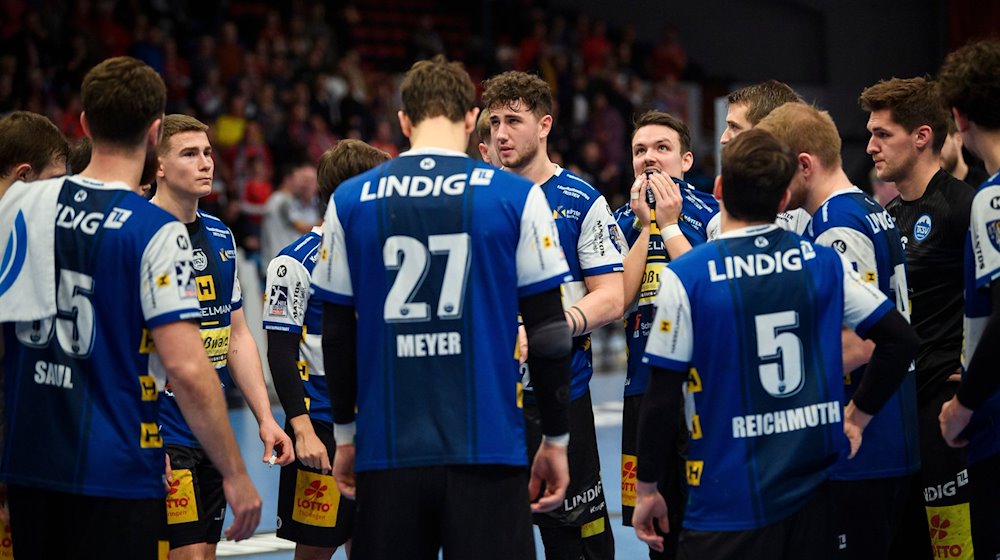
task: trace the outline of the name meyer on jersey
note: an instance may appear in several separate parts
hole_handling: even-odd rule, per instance
[[[396,336],[397,358],[427,357],[462,354],[461,334],[457,332],[441,332],[435,333],[399,334]]]

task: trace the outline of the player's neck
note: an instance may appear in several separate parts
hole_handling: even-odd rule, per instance
[[[465,128],[464,121],[454,122],[443,116],[425,118],[418,124],[412,127],[410,135],[411,150],[416,150],[428,148],[445,149],[464,153],[468,145],[468,139],[469,135]]]
[[[929,183],[940,168],[939,163],[939,156],[928,152],[918,156],[917,160],[909,172],[906,177],[898,179],[895,184],[900,194],[903,201],[912,201],[921,198],[926,190]]]
[[[531,160],[524,165],[516,169],[511,168],[507,169],[516,174],[537,184],[542,184],[555,174],[556,166],[548,157],[546,148],[544,144],[539,144],[539,150]]]
[[[976,141],[978,155],[983,159],[988,175],[991,176],[997,173],[1000,168],[1000,129],[994,130],[988,130],[977,127],[975,132],[978,137]]]
[[[820,170],[813,179],[811,188],[809,188],[805,203],[803,206],[810,215],[815,214],[821,204],[837,191],[853,186],[853,184],[842,169],[839,167],[832,171]]]
[[[125,149],[94,144],[91,159],[88,165],[79,175],[106,183],[111,182],[122,182],[129,186],[134,192],[139,193],[139,188],[146,157],[146,146]]]
[[[968,164],[965,162],[964,157],[959,156],[957,160],[953,169],[947,171],[954,177],[964,181],[968,177],[969,168]]]
[[[161,184],[158,186],[156,195],[150,200],[155,204],[170,213],[182,223],[187,224],[193,223],[197,219],[198,199],[190,199],[189,197],[179,196]]]
[[[721,210],[720,227],[721,232],[725,233],[752,226],[773,224],[774,220],[769,222],[753,221],[749,221],[738,219],[729,214],[725,211],[724,206]]]
[[[0,199],[2,199],[6,192],[16,179],[12,172],[10,178],[0,179]]]

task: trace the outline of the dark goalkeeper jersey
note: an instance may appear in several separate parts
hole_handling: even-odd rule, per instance
[[[975,189],[940,169],[930,182],[924,194],[917,200],[905,201],[898,197],[891,201],[886,208],[895,220],[906,252],[911,321],[921,340],[921,346],[916,362],[917,388],[919,401],[959,368],[962,339],[963,297],[963,249]]]

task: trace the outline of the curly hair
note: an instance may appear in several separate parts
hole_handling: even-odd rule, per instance
[[[483,104],[487,110],[502,108],[514,109],[518,105],[531,112],[539,118],[552,114],[553,108],[553,100],[550,86],[538,76],[516,71],[508,71],[488,79],[483,83],[484,91],[482,95]]]

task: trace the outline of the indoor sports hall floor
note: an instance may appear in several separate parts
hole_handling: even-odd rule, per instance
[[[591,384],[602,469],[602,476],[616,542],[616,551],[619,558],[645,558],[646,548],[635,536],[631,528],[621,526],[620,473],[620,440],[622,397],[624,371],[620,366],[607,373],[595,375]],[[230,411],[230,417],[251,475],[263,499],[263,514],[257,534],[251,539],[238,543],[221,542],[218,548],[218,556],[260,559],[291,559],[294,544],[275,537],[276,518],[275,513],[279,467],[269,469],[267,465],[260,462],[262,450],[253,416],[246,407]],[[541,543],[536,532],[536,547],[538,558],[543,558]],[[283,423],[284,416],[279,405],[274,412],[279,423]],[[347,558],[340,549],[333,557],[339,559]],[[227,518],[226,527],[231,522]]]

